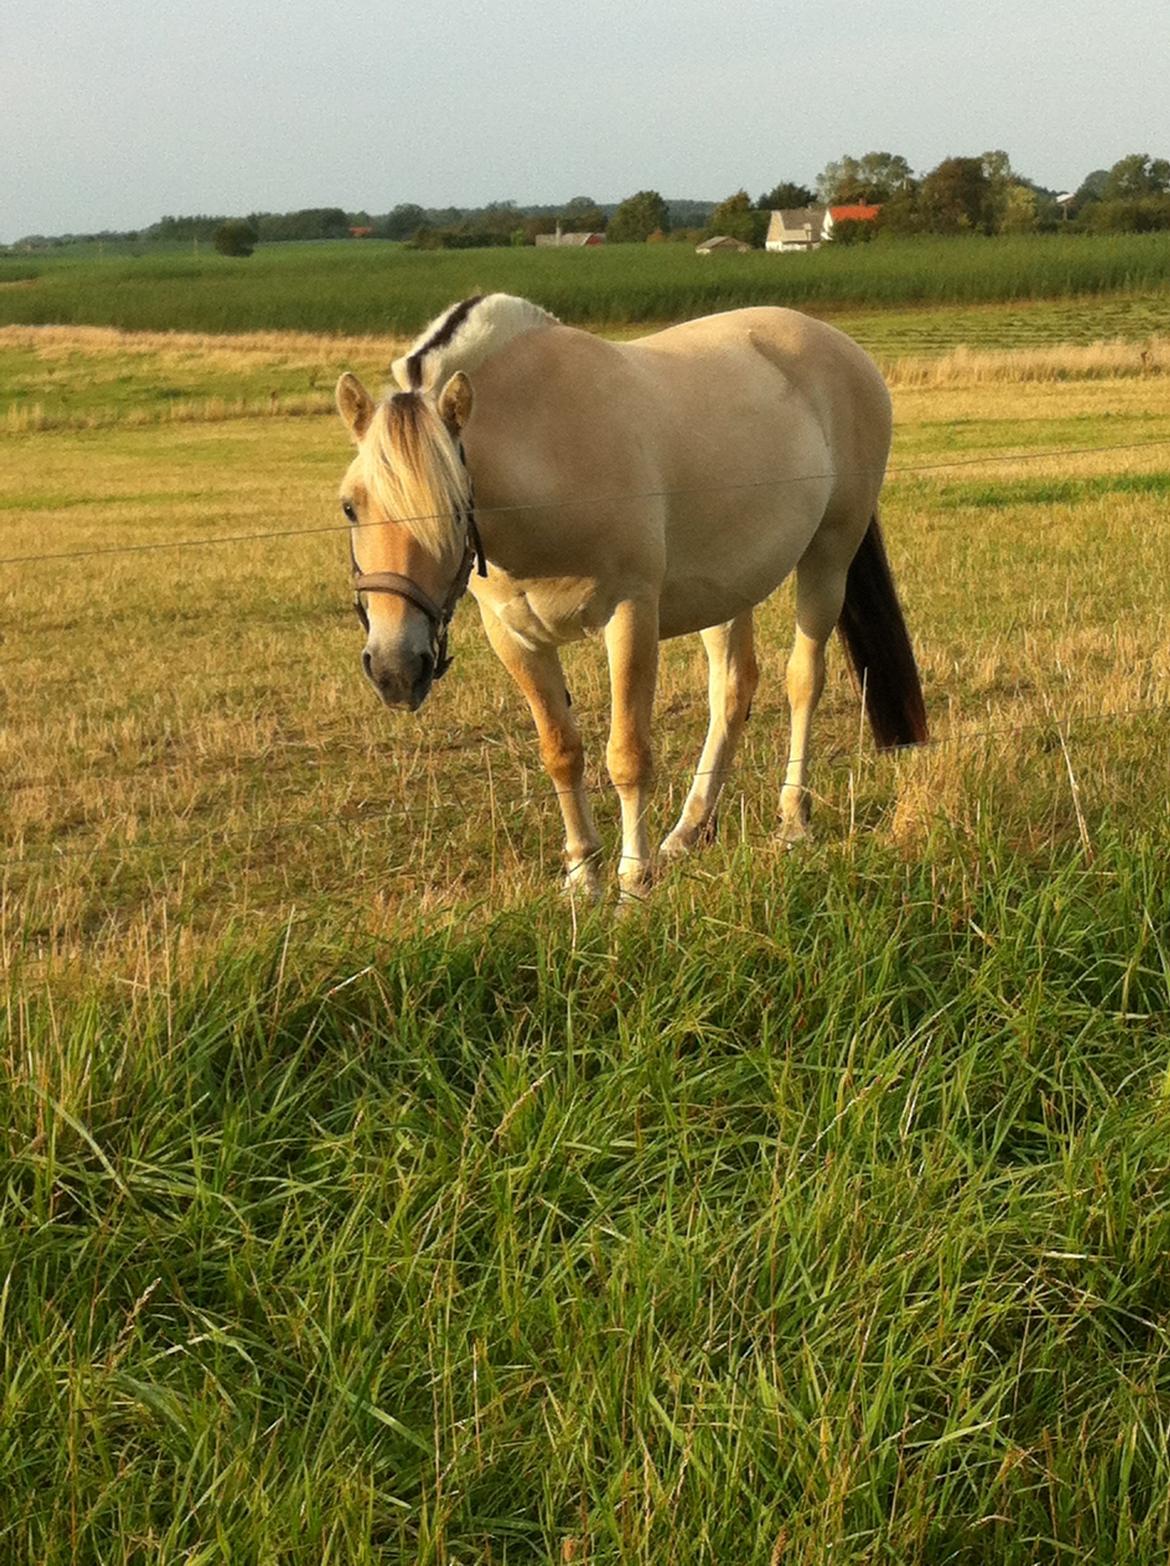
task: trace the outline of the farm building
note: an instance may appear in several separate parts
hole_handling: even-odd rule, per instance
[[[702,255],[710,254],[717,251],[724,252],[750,252],[752,247],[747,243],[731,236],[719,235],[705,240],[696,246],[696,253]]]
[[[539,234],[535,236],[536,247],[586,247],[605,244],[605,234],[601,232],[561,232],[559,229],[553,234]]]
[[[819,205],[796,209],[784,209],[772,211],[765,243],[766,250],[773,252],[807,251],[817,248],[822,241],[824,221],[828,209]]]
[[[771,214],[765,247],[768,251],[777,252],[809,251],[832,239],[832,231],[835,224],[843,221],[862,222],[875,221],[881,209],[878,204],[854,203],[827,207],[815,206],[798,209],[775,210]]]

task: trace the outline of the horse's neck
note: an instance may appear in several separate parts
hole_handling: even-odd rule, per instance
[[[470,374],[486,359],[516,337],[531,331],[558,324],[557,318],[531,302],[515,296],[497,293],[457,304],[435,319],[411,346],[407,353],[392,363],[392,375],[404,390],[419,389],[436,393],[457,370]]]

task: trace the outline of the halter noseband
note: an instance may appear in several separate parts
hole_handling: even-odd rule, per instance
[[[448,631],[456,606],[467,590],[473,562],[480,577],[487,577],[487,567],[481,539],[476,522],[473,486],[468,474],[468,499],[462,514],[465,525],[465,548],[462,560],[442,605],[437,604],[414,580],[393,572],[362,573],[357,561],[350,532],[350,550],[354,590],[353,606],[364,630],[369,631],[369,617],[362,599],[362,594],[379,593],[400,597],[420,610],[428,619],[431,629],[431,652],[434,662],[433,680],[441,678],[453,661],[447,652]],[[460,444],[459,454],[466,473],[466,460]]]

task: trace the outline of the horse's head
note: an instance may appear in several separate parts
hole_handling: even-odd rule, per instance
[[[471,385],[463,373],[453,375],[437,398],[415,391],[397,393],[377,405],[360,381],[348,372],[339,379],[336,395],[339,411],[358,448],[339,490],[342,509],[350,524],[356,607],[368,637],[361,657],[364,671],[387,705],[417,709],[447,666],[447,627],[479,549],[469,480],[459,437],[472,409]]]

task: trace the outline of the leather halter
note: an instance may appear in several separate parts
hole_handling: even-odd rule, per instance
[[[473,487],[468,475],[468,503],[460,512],[465,525],[465,548],[463,557],[443,603],[439,605],[412,579],[393,572],[362,572],[357,562],[350,531],[350,551],[354,590],[354,607],[363,629],[369,631],[369,617],[362,599],[363,594],[377,593],[398,596],[417,608],[426,616],[431,628],[431,654],[434,661],[433,679],[440,679],[454,659],[447,653],[448,631],[456,606],[467,590],[473,562],[480,577],[487,577],[487,567],[481,539],[476,522]],[[466,473],[466,462],[461,444],[458,452]]]

